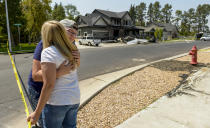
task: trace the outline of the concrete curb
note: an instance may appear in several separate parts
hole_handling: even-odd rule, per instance
[[[152,64],[166,60],[170,60],[185,56],[189,54],[190,53],[186,53],[178,55],[152,62],[144,64],[130,68],[129,68],[114,72],[103,75],[98,76],[88,79],[84,80],[79,83],[81,92],[81,100],[79,109],[83,108],[90,100],[100,93],[100,92],[113,83],[117,82],[119,80],[124,77],[129,75],[139,70]],[[210,47],[205,48],[199,50],[202,50],[209,49]],[[112,78],[115,77],[114,79]]]

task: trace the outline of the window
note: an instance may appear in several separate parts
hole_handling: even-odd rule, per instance
[[[120,20],[118,20],[118,25],[120,25]]]
[[[81,30],[78,31],[78,36],[82,35],[81,34]]]
[[[93,37],[87,37],[87,39],[93,39]]]
[[[84,32],[84,36],[87,36],[87,32]]]

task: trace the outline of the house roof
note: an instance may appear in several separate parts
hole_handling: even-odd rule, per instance
[[[151,26],[152,27],[148,27],[143,31],[146,32],[150,32],[154,31],[155,28]]]
[[[95,9],[94,11],[97,11],[109,17],[117,18],[121,18],[127,13],[129,13],[127,11],[119,12],[106,11],[106,10]]]
[[[90,18],[86,16],[80,16],[80,17],[87,25],[91,25],[91,18]]]
[[[134,26],[138,29],[141,30],[145,30],[147,28],[143,26]]]
[[[148,26],[145,30],[146,31],[144,32],[149,31],[154,27],[151,26],[155,25],[166,30],[167,31],[176,31],[177,30],[176,26],[169,23],[152,23],[149,25]]]
[[[177,30],[177,27],[175,25],[169,24],[165,24],[165,27],[166,31],[172,31]]]
[[[78,25],[79,28],[84,27],[88,27],[88,25],[84,24],[82,25]]]
[[[98,16],[93,14],[89,14],[85,16],[80,16],[80,17],[86,24],[87,25],[82,25],[84,27],[85,26],[93,26],[100,18],[104,19],[103,18],[102,16]],[[79,26],[80,28],[81,26],[81,25]],[[105,19],[104,21],[106,22]]]
[[[94,26],[97,22],[99,19],[103,19],[106,24],[108,24],[109,20],[108,22],[106,17],[105,19],[105,16],[112,18],[123,18],[127,13],[129,16],[128,11],[118,12],[113,12],[104,10],[96,9],[91,13],[92,14],[88,13],[84,16],[79,16],[84,23],[84,24],[79,25],[79,27],[92,26]],[[100,13],[100,15],[97,13],[93,13],[96,11]]]

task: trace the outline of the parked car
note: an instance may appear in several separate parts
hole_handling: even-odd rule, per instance
[[[210,41],[210,35],[204,35],[206,36],[202,36],[200,39],[200,40],[205,41]]]
[[[196,33],[196,37],[195,35],[196,40],[198,40],[203,36],[203,32],[199,32],[201,33]]]
[[[102,42],[101,41],[100,39],[96,39],[92,36],[87,36],[85,37],[81,38],[83,39],[79,39],[79,44],[81,45],[85,44],[83,45],[96,46],[100,46],[98,45]]]

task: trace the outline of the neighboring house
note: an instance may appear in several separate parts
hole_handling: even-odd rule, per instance
[[[178,36],[178,31],[176,26],[169,23],[152,23],[150,24],[146,27],[144,28],[143,35],[146,36],[154,36],[154,33],[157,28],[159,29],[163,29],[163,39],[165,40],[175,38],[179,37]],[[141,36],[142,32],[140,32],[140,34]]]
[[[139,38],[144,39],[146,38],[146,35],[144,31],[145,31],[146,27],[142,26],[137,26],[135,27],[139,29]]]
[[[94,36],[94,38],[98,38],[104,40],[111,40],[119,38],[117,37],[134,36],[138,36],[139,32],[138,28],[136,28],[128,12],[129,11],[120,12],[104,11],[106,10],[95,9],[91,14],[87,14],[84,16],[79,16],[79,17],[76,21],[78,25],[79,29],[78,30],[78,36],[82,37],[90,35],[90,36]]]

